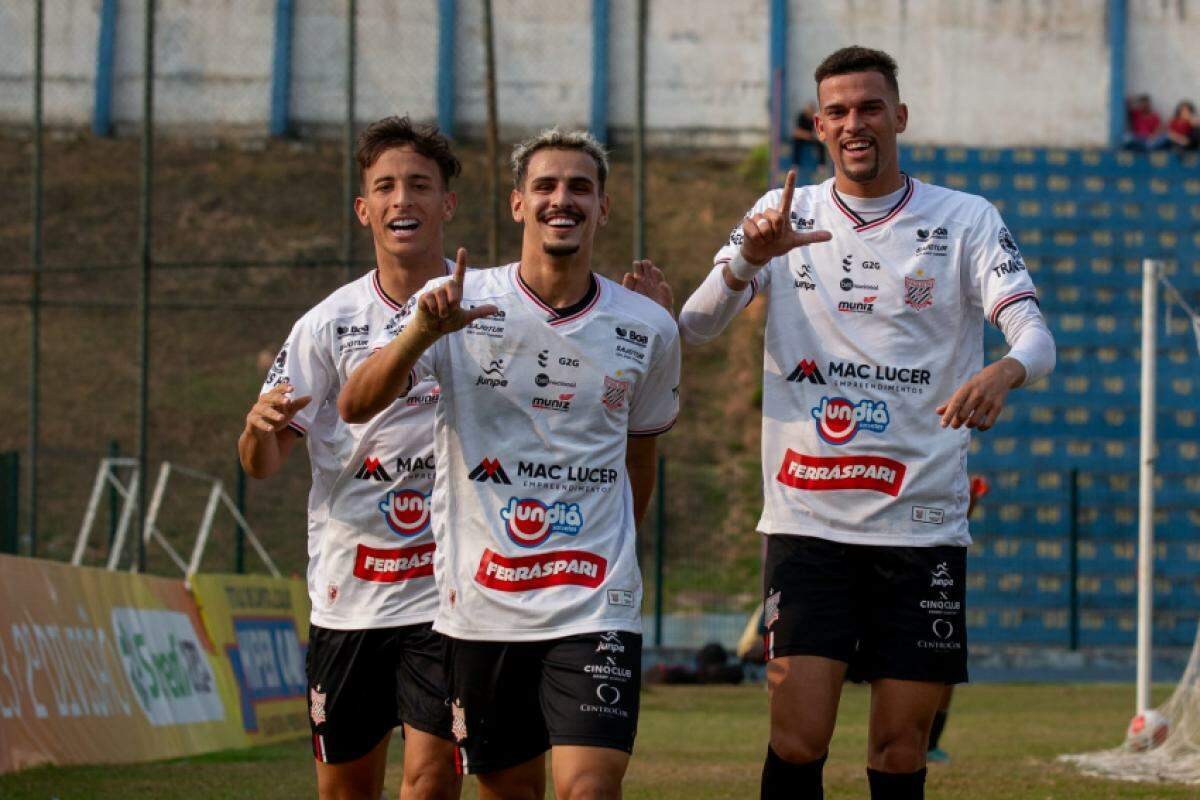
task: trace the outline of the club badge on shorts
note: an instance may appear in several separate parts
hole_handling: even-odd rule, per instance
[[[320,686],[310,689],[310,716],[314,725],[322,725],[326,720],[325,706],[326,702],[326,693],[319,691]]]
[[[451,730],[456,742],[462,743],[467,737],[467,729],[465,717],[465,712],[460,700],[456,699],[451,705],[452,717],[452,726]]]

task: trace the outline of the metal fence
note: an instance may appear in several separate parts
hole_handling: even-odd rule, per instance
[[[0,106],[29,110],[0,137],[0,157],[9,180],[0,190],[10,223],[0,228],[0,302],[10,413],[0,436],[0,451],[21,451],[20,553],[68,559],[99,460],[108,454],[130,456],[149,467],[138,488],[143,506],[156,465],[169,460],[238,484],[234,440],[267,366],[294,320],[323,296],[371,265],[371,241],[352,214],[358,178],[352,152],[358,129],[384,113],[410,113],[457,136],[463,162],[461,224],[449,228],[447,246],[466,245],[475,264],[513,259],[520,234],[507,218],[506,144],[537,126],[558,122],[587,127],[607,139],[608,94],[585,77],[607,60],[609,3],[557,5],[522,0],[402,3],[269,0],[244,4],[241,19],[222,7],[166,0],[136,3],[41,0],[0,10]],[[252,521],[277,545],[285,569],[303,571],[307,470],[296,458],[275,481],[252,482],[245,494]],[[591,92],[583,119],[563,119],[544,106],[528,107],[522,89],[549,70],[578,72],[573,91]],[[551,44],[535,52],[514,19],[550,12],[549,26],[595,26],[595,56]],[[163,533],[185,549],[203,512],[207,488],[198,483],[172,482]],[[614,191],[635,199],[638,232],[643,212],[640,147],[618,150]],[[95,30],[95,74],[85,82],[82,53],[68,51],[64,31],[73,25]],[[218,524],[213,565],[237,566],[243,561],[231,519]],[[156,548],[126,556],[155,572],[175,569]],[[640,232],[633,241],[605,243],[621,264],[642,250]],[[622,7],[629,36],[640,36],[641,0]],[[85,561],[102,563],[109,537],[96,535]],[[488,86],[490,97],[456,96],[460,86]],[[460,80],[471,70],[484,72],[483,80]]]

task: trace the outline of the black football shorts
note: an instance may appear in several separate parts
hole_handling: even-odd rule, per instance
[[[776,534],[768,536],[764,583],[764,618],[767,659],[798,655],[814,655],[848,663],[848,679],[865,682],[882,678],[953,684],[967,681],[967,644],[965,608],[966,546],[902,547],[844,544],[815,537]]]
[[[642,636],[624,630],[570,636],[553,640],[515,643],[467,640],[446,637],[446,662],[450,691],[453,733],[458,746],[459,770],[473,775],[514,767],[536,757],[555,744],[605,747],[631,752],[636,734],[640,699]]]
[[[310,626],[307,662],[309,718],[315,759],[327,763],[341,763],[356,760],[371,751],[389,731],[403,723],[415,729],[450,740],[450,714],[444,677],[442,637],[428,624],[346,631]]]

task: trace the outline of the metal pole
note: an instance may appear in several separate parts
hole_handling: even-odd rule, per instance
[[[1108,0],[1107,7],[1108,36],[1110,49],[1109,118],[1109,146],[1118,148],[1123,142],[1126,125],[1125,93],[1126,89],[1126,64],[1127,5],[1126,0]]]
[[[1078,650],[1079,642],[1078,550],[1079,538],[1079,496],[1078,469],[1072,468],[1069,473],[1069,601],[1069,648],[1073,651]]]
[[[1154,498],[1154,478],[1156,394],[1156,335],[1158,295],[1158,277],[1162,262],[1146,259],[1143,263],[1141,362],[1141,392],[1138,554],[1138,603],[1136,714],[1150,708],[1151,656],[1153,634]]]
[[[40,412],[40,331],[43,210],[42,206],[43,184],[43,91],[44,65],[44,0],[37,0],[35,7],[33,142],[31,189],[32,220],[30,241],[31,281],[30,308],[30,364],[28,448],[29,456],[28,521],[28,547],[31,558],[37,554],[38,524],[38,484]]]
[[[770,11],[769,56],[769,73],[770,78],[768,160],[768,187],[774,186],[782,165],[781,144],[788,138],[786,65],[788,29],[787,0],[771,0]]]
[[[456,51],[455,47],[456,19],[456,0],[438,0],[439,33],[438,50],[437,93],[438,105],[438,126],[442,133],[452,139],[454,135],[456,74],[455,69]]]
[[[593,30],[592,49],[592,83],[590,125],[590,133],[601,143],[607,144],[608,138],[609,64],[609,37],[610,7],[609,0],[592,0],[592,22]]]
[[[646,52],[647,0],[637,0],[636,43],[636,107],[634,161],[634,226],[633,259],[638,260],[644,258],[645,208],[645,156]]]
[[[152,182],[154,42],[155,0],[146,0],[144,32],[140,208],[139,221],[140,278],[139,283],[139,357],[140,367],[137,418],[138,422],[137,446],[139,473],[144,476],[148,469],[148,425],[150,296],[152,257],[151,249],[152,235]],[[142,527],[142,514],[137,513],[138,527],[136,563],[139,571],[145,571],[146,552]],[[145,508],[145,480],[138,482],[137,508],[139,512]]]
[[[294,0],[276,0],[275,15],[274,48],[272,74],[270,136],[284,137],[290,133],[291,119],[290,113],[291,69],[291,61],[294,20]]]
[[[659,455],[657,463],[657,493],[656,514],[655,559],[654,573],[655,579],[654,634],[655,647],[662,647],[662,637],[664,605],[664,565],[666,522],[665,456]]]
[[[116,533],[118,518],[118,506],[119,498],[115,485],[110,481],[106,481],[108,485],[108,551],[111,552]],[[120,457],[120,450],[118,441],[114,439],[109,442],[108,453],[109,459],[116,459]]]
[[[482,6],[483,18],[483,41],[485,56],[486,110],[486,137],[487,181],[490,213],[488,223],[488,263],[495,266],[498,262],[498,240],[499,220],[498,183],[498,128],[496,90],[493,17],[491,0],[483,0]]]
[[[239,520],[236,527],[235,538],[235,572],[242,575],[245,571],[245,529]],[[239,459],[237,460],[235,494],[236,506],[241,515],[245,516],[246,474]]]
[[[345,150],[344,171],[343,230],[343,255],[346,282],[354,278],[354,242],[356,219],[354,212],[354,201],[357,194],[358,175],[355,160],[355,104],[356,82],[356,18],[357,0],[348,0],[346,34],[346,103],[344,127],[344,144]]]

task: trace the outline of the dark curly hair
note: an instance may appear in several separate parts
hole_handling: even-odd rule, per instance
[[[411,147],[413,151],[434,161],[439,168],[444,186],[448,189],[452,178],[457,177],[461,171],[461,163],[452,151],[450,141],[433,124],[415,124],[406,116],[389,116],[372,123],[359,134],[355,154],[360,173],[360,180],[365,177],[366,172],[386,150],[399,147]]]
[[[814,77],[818,87],[823,80],[832,76],[861,72],[874,71],[881,74],[895,93],[899,96],[897,77],[897,65],[894,59],[884,51],[858,46],[849,46],[838,50],[826,57],[815,70]]]

